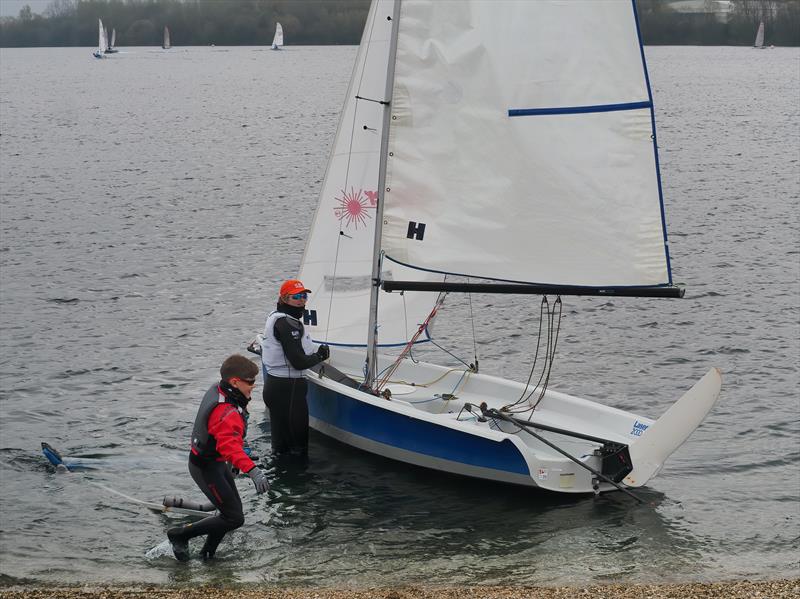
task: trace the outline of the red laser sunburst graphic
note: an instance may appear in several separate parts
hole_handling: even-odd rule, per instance
[[[337,218],[348,228],[352,225],[357,229],[361,226],[366,226],[367,220],[371,218],[368,210],[375,207],[377,203],[377,192],[360,190],[356,191],[352,188],[349,192],[341,190],[341,197],[337,197],[338,205],[334,208],[334,212]]]

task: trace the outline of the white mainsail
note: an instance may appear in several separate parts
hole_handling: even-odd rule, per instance
[[[754,43],[754,47],[760,48],[764,48],[764,23],[762,20],[759,25]]]
[[[283,30],[281,24],[277,22],[275,32],[272,44],[272,49],[277,49],[283,45]]]
[[[106,51],[108,47],[107,42],[107,37],[106,32],[103,25],[102,20],[98,19],[99,35],[98,48],[98,52],[102,54]]]
[[[392,0],[380,0],[372,5],[337,130],[313,223],[298,276],[312,291],[307,308],[317,319],[307,324],[314,340],[343,345],[366,345],[372,262],[375,228],[375,210],[378,199],[378,177],[384,97],[386,88],[391,23],[376,16],[391,11]],[[381,300],[379,317],[380,341],[383,345],[405,344],[428,315],[436,299],[432,294],[407,292],[403,294],[384,294]],[[383,277],[406,280],[426,280],[431,276],[388,263],[383,270]]]
[[[114,27],[112,30],[110,45],[110,48],[114,48],[115,46],[115,44],[116,32]]]
[[[425,2],[410,0],[401,3],[390,130],[382,247],[387,259],[416,269],[512,282],[597,287],[661,286],[670,284],[650,97],[632,2],[586,0],[518,2],[467,0],[456,2]],[[511,23],[526,23],[524,35],[507,35]]]
[[[163,41],[162,48],[165,49],[171,49],[170,34],[168,27],[164,27],[163,37]]]

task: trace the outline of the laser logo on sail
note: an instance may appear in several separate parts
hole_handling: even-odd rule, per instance
[[[367,220],[371,218],[368,210],[377,206],[377,191],[372,191],[356,190],[352,189],[348,192],[341,190],[341,197],[336,198],[338,205],[334,207],[334,213],[337,218],[344,226],[349,228],[352,224],[356,230],[361,226],[366,227]]]
[[[636,420],[630,433],[633,436],[641,436],[644,431],[647,430],[648,426],[647,424],[640,422]]]

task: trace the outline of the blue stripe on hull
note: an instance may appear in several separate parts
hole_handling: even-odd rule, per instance
[[[313,417],[343,431],[386,445],[418,454],[478,467],[530,476],[527,464],[515,445],[508,439],[499,442],[466,433],[371,405],[317,385],[309,380],[308,391],[309,414]]]

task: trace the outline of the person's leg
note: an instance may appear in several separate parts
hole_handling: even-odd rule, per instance
[[[309,419],[308,406],[306,397],[307,389],[307,383],[305,379],[302,378],[298,379],[292,379],[292,383],[289,415],[291,436],[291,453],[305,457],[308,453]]]
[[[273,454],[282,454],[288,452],[291,446],[290,410],[291,379],[268,376],[264,384],[263,395],[264,401],[270,415],[271,445]]]
[[[235,497],[229,498],[228,507],[223,515],[231,527],[224,531],[210,532],[207,537],[206,541],[200,553],[202,558],[205,560],[213,558],[216,552],[218,546],[226,533],[240,527],[244,522],[243,509],[240,497],[236,488],[233,474],[230,468],[226,468],[224,472],[224,476]]]
[[[190,462],[189,471],[198,486],[219,511],[218,515],[211,516],[198,522],[170,529],[167,533],[177,559],[184,562],[189,558],[188,540],[197,536],[208,535],[207,545],[212,549],[210,557],[226,533],[239,527],[244,523],[242,505],[229,466],[223,462],[213,462],[203,469]]]

